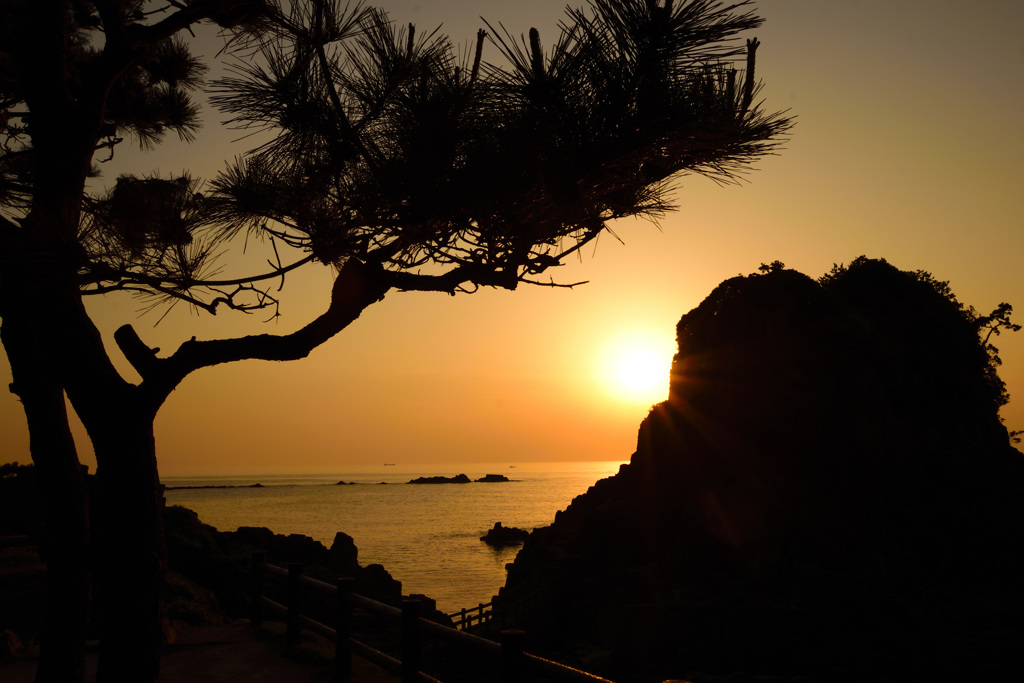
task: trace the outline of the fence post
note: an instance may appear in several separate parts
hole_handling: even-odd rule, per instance
[[[413,683],[417,680],[420,667],[419,616],[421,603],[419,599],[405,598],[402,602],[401,626],[402,630],[401,675],[402,683]]]
[[[304,566],[300,563],[288,563],[288,572],[286,598],[287,614],[286,643],[289,650],[299,645],[301,629],[300,621],[301,609],[301,579]]]
[[[351,635],[352,609],[351,596],[354,580],[350,577],[337,577],[336,582],[335,667],[335,681],[349,680],[351,674],[352,657],[349,639]]]
[[[525,631],[516,629],[505,629],[500,632],[500,641],[501,683],[520,683],[523,679],[524,660],[523,653],[523,648],[525,637]]]
[[[262,626],[263,618],[263,602],[264,572],[265,552],[258,551],[251,554],[251,562],[250,610],[250,621],[252,626],[257,627]]]

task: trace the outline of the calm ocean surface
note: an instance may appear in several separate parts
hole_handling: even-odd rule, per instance
[[[279,534],[301,533],[330,546],[337,531],[352,535],[359,552],[360,565],[380,563],[403,585],[403,594],[422,593],[435,599],[440,610],[450,613],[490,601],[505,581],[505,564],[513,560],[520,547],[495,550],[478,539],[497,522],[530,530],[553,523],[555,514],[597,481],[617,472],[621,462],[589,462],[581,463],[530,463],[516,464],[473,463],[375,467],[329,475],[225,477],[165,477],[163,483],[169,487],[194,486],[241,486],[237,488],[173,489],[166,491],[167,505],[182,505],[196,511],[201,521],[225,532],[244,526],[264,526]],[[487,474],[503,474],[513,481],[506,483],[407,485],[409,480],[422,476],[452,476],[462,473],[475,480]],[[357,485],[336,486],[339,480]],[[258,482],[262,488],[247,488]]]

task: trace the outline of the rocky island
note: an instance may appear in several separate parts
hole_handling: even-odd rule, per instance
[[[470,483],[471,481],[479,483],[507,482],[511,481],[503,475],[497,474],[489,474],[475,480],[471,480],[466,474],[460,474],[452,477],[438,476],[420,477],[409,481],[408,484],[434,484],[457,483]]]
[[[510,482],[511,480],[504,475],[498,474],[486,474],[485,476],[475,480],[476,482],[485,483],[493,483]]]
[[[636,451],[618,475],[599,482],[525,541],[495,602],[496,622],[530,633],[530,649],[622,683],[683,679],[697,683],[726,680],[823,681],[998,680],[1017,668],[1024,643],[1022,573],[1024,569],[1024,460],[997,414],[1006,397],[988,335],[995,325],[1013,329],[1005,315],[981,316],[958,302],[943,282],[863,257],[816,280],[773,263],[760,274],[727,280],[680,320],[668,400],[654,407],[640,426]]]
[[[409,481],[408,484],[426,484],[469,483],[471,481],[467,475],[463,474],[461,474],[451,477],[435,476],[420,477]]]

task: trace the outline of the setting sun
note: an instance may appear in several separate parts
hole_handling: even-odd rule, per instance
[[[662,335],[651,333],[635,333],[623,335],[609,341],[601,356],[600,365],[601,378],[607,391],[623,402],[652,404],[666,399],[671,362],[674,351],[674,344]]]

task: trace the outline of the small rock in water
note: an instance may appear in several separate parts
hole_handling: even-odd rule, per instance
[[[507,482],[512,481],[504,475],[498,474],[487,474],[483,477],[475,480],[477,482],[491,483],[492,482]]]
[[[514,527],[504,527],[501,522],[496,522],[493,528],[492,528],[480,539],[489,545],[496,547],[501,547],[522,544],[531,533],[525,530]]]

